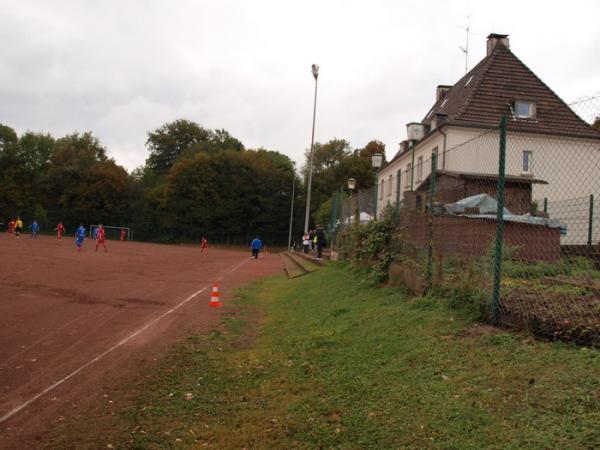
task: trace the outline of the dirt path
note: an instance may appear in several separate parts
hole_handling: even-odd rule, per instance
[[[222,301],[226,301],[237,287],[253,279],[282,272],[280,257],[271,254],[257,261],[251,260],[248,252],[215,249],[201,255],[198,248],[109,241],[109,253],[94,252],[92,242],[86,242],[82,254],[76,253],[72,240],[67,238],[60,242],[46,236],[33,241],[26,235],[18,239],[2,233],[0,241],[0,449],[34,448],[43,445],[45,437],[55,424],[85,414],[100,403],[107,403],[111,392],[118,383],[135,381],[160,357],[169,345],[193,331],[200,332],[209,329],[219,317],[220,310],[208,307],[211,282],[220,281]]]

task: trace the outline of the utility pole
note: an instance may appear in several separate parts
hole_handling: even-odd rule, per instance
[[[304,229],[304,233],[308,232],[310,216],[311,185],[312,183],[313,159],[314,153],[314,137],[315,127],[316,109],[318,77],[318,73],[319,67],[316,63],[311,66],[313,76],[315,80],[314,104],[313,111],[313,116],[312,131],[310,152],[309,173],[307,186],[306,205],[305,220]]]
[[[293,219],[294,205],[295,197],[295,193],[296,175],[294,170],[293,187],[292,186],[291,205],[290,220],[289,229],[288,248],[291,252],[292,229]]]

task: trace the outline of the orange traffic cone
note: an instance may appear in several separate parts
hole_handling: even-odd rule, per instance
[[[209,306],[213,307],[217,307],[222,306],[221,302],[220,301],[219,288],[219,284],[217,283],[213,283],[213,285],[211,295],[211,299],[209,305]]]

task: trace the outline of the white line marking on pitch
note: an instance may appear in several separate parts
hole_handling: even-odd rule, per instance
[[[0,424],[28,406],[33,402],[70,379],[86,368],[98,361],[111,352],[129,341],[147,329],[159,320],[172,313],[197,296],[208,289],[208,286],[205,287],[196,291],[181,302],[175,306],[151,321],[102,353],[78,368],[60,380],[51,385],[28,400],[7,413],[0,418]],[[241,263],[235,266],[235,269],[239,268],[246,261],[242,261]],[[217,278],[217,281],[222,280],[223,274]]]

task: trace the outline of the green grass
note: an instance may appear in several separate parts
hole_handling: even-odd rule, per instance
[[[115,447],[144,448],[340,448],[348,449],[381,448],[507,449],[592,448],[600,446],[600,351],[566,345],[537,342],[527,337],[473,325],[436,299],[408,299],[396,289],[374,289],[349,270],[330,265],[310,275],[292,280],[278,277],[260,282],[242,292],[220,328],[207,335],[194,337],[177,347],[149,378],[143,395],[121,414],[120,425],[107,436]]]

